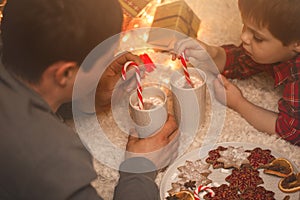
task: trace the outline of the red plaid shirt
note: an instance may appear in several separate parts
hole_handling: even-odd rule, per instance
[[[259,64],[253,61],[250,57],[245,54],[243,49],[241,46],[237,47],[233,45],[226,45],[222,47],[225,49],[227,57],[225,68],[223,74],[228,78],[234,78],[243,79],[260,72],[266,71],[272,73],[275,81],[275,87],[282,85],[284,86],[284,90],[281,98],[278,103],[278,108],[279,112],[278,117],[276,123],[276,131],[279,136],[293,144],[300,146],[300,93],[299,89],[300,85],[300,56],[299,54],[294,58],[285,62],[269,65],[265,65]]]

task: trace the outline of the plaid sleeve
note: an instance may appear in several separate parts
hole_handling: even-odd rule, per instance
[[[278,106],[279,114],[276,123],[276,131],[280,137],[288,141],[293,144],[300,146],[300,91],[299,93],[300,80],[295,81],[287,83],[284,88],[283,95],[283,96],[279,101]]]
[[[262,65],[255,62],[247,55],[245,53],[242,46],[237,47],[233,45],[225,45],[221,47],[223,47],[225,51],[226,55],[226,61],[223,73],[222,73],[225,77],[230,78],[244,79],[255,74],[259,73],[263,71],[268,71],[272,68],[271,67],[270,65]]]

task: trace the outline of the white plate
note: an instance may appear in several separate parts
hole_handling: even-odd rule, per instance
[[[197,149],[190,152],[184,155],[175,161],[168,169],[162,179],[160,187],[160,196],[162,200],[164,200],[168,195],[167,191],[171,189],[171,183],[176,182],[178,173],[177,167],[184,165],[186,160],[193,161],[198,159],[205,160],[208,155],[208,151],[216,148],[219,146],[227,147],[229,146],[238,147],[242,146],[246,150],[251,150],[257,147],[264,149],[269,149],[271,150],[271,154],[277,158],[285,158],[279,154],[271,149],[271,148],[265,147],[261,145],[249,143],[219,143],[209,148]],[[260,168],[260,176],[265,183],[260,185],[266,188],[266,189],[275,193],[274,197],[278,200],[282,200],[286,195],[290,195],[290,200],[300,200],[300,192],[292,193],[284,193],[278,189],[278,185],[280,178],[275,176],[264,174]],[[214,169],[210,168],[212,172],[208,177],[210,179],[219,184],[226,183],[225,178],[231,174],[231,172],[227,173],[221,172],[220,169]],[[294,172],[298,172],[298,170],[293,163]]]

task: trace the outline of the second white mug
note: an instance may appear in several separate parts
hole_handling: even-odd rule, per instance
[[[193,88],[187,85],[184,75],[178,71],[176,71],[172,74],[170,84],[171,82],[171,87],[173,100],[173,104],[174,114],[177,122],[179,126],[180,131],[184,133],[189,133],[193,134],[196,133],[205,119],[206,107],[206,74],[201,70],[197,68],[193,68],[189,67],[188,70],[194,86]]]

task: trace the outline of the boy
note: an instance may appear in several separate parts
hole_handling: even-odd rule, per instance
[[[84,200],[101,199],[90,183],[96,176],[92,162],[92,158],[81,142],[77,134],[63,123],[55,114],[60,105],[71,100],[75,78],[81,64],[90,51],[100,43],[121,30],[122,18],[122,12],[117,0],[50,0],[9,0],[5,7],[1,27],[1,35],[3,43],[2,56],[3,66],[0,62],[0,157],[1,161],[0,170],[0,199],[29,200]],[[171,116],[165,127],[153,137],[141,139],[129,135],[127,150],[131,153],[120,167],[120,179],[115,194],[115,199],[131,199],[158,199],[158,189],[154,181],[156,170],[161,161],[161,149],[173,140],[171,151],[164,150],[163,155],[170,160],[176,149],[176,143],[173,139],[177,134],[175,121]],[[108,94],[120,76],[122,66],[129,60],[141,63],[139,57],[128,53],[120,56],[106,68],[102,78],[102,86],[99,91]],[[137,173],[131,170],[132,173],[122,173],[122,170],[132,169],[132,167],[140,171],[147,167],[149,173]],[[147,159],[145,154],[154,151],[160,152]],[[99,95],[102,102],[108,100],[107,95]],[[132,153],[140,153],[138,158]]]
[[[204,59],[202,58],[204,48],[214,61],[222,75],[218,75],[218,81],[215,81],[215,92],[218,99],[229,107],[236,111],[258,130],[271,134],[276,134],[287,141],[298,146],[300,145],[300,93],[299,89],[300,83],[300,23],[299,19],[300,15],[300,0],[239,0],[238,3],[244,25],[241,37],[243,43],[238,47],[228,45],[217,47],[210,46],[201,42],[197,42],[187,39],[177,42],[175,46],[175,51],[179,56],[183,51],[187,58],[192,57],[198,60]],[[226,78],[236,78],[243,79],[255,74],[264,71],[272,73],[275,81],[275,87],[283,85],[284,89],[282,96],[278,103],[278,113],[270,111],[255,105],[245,99],[240,91],[236,86],[229,82]],[[222,93],[225,88],[226,100],[222,99]]]

